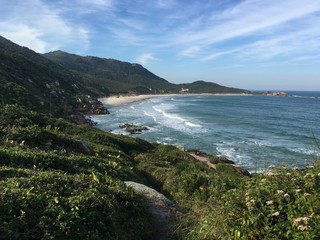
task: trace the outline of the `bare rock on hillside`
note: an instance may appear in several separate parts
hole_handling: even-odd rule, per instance
[[[153,235],[155,240],[162,240],[171,239],[172,231],[172,227],[178,214],[178,212],[174,204],[167,198],[162,194],[153,189],[142,184],[136,183],[137,182],[125,181],[126,186],[130,187],[138,194],[142,196],[146,201],[150,216],[153,229]]]

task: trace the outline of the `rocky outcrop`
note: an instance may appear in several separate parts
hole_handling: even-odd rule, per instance
[[[82,100],[78,100],[80,104],[79,111],[83,113],[84,114],[103,115],[101,114],[110,114],[110,113],[99,100],[90,98],[88,99],[85,100],[87,101]]]
[[[91,98],[90,96],[86,96],[78,99],[78,107],[73,110],[73,114],[71,115],[71,119],[77,124],[87,124],[92,125],[96,124],[91,120],[89,119],[84,115],[97,115],[110,114],[110,113],[99,100]]]
[[[237,166],[233,166],[235,170],[245,176],[251,177],[251,173],[249,171],[244,168]]]
[[[126,123],[119,126],[119,127],[123,129],[131,134],[139,134],[143,132],[144,131],[149,130],[150,129],[144,126],[141,126],[133,124]]]
[[[162,240],[171,239],[172,233],[172,227],[174,224],[175,220],[179,213],[174,204],[167,198],[162,194],[153,189],[142,184],[130,181],[126,181],[125,183],[127,187],[131,187],[135,193],[142,196],[145,200],[150,216],[153,229],[153,239],[158,240]]]
[[[288,94],[284,92],[268,92],[270,91],[263,93],[263,95],[268,96],[288,96]]]
[[[229,164],[235,164],[235,162],[231,160],[230,160],[224,156],[211,156],[209,159],[210,162],[216,164],[220,163]]]

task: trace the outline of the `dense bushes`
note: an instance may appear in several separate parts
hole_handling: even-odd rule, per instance
[[[185,154],[170,146],[163,146],[159,145],[153,154],[141,154],[134,159],[138,162],[138,168],[145,172],[147,176],[172,198],[182,209],[183,215],[176,227],[176,232],[180,239],[320,239],[320,167],[317,162],[303,170],[284,168],[274,168],[261,174],[256,174],[250,178],[243,175],[235,170],[232,166],[220,163],[216,164],[216,170],[210,170]]]
[[[150,230],[148,231],[147,215],[139,198],[134,195],[132,191],[126,188],[122,182],[114,180],[106,175],[98,178],[95,174],[71,176],[60,172],[41,172],[29,177],[9,178],[5,181],[0,181],[0,190],[1,194],[0,201],[0,222],[1,220],[0,233],[1,239],[83,239],[132,239],[138,236],[142,239],[148,239],[150,236]],[[146,232],[140,231],[146,227]]]
[[[92,127],[80,127],[60,119],[52,119],[34,112],[27,111],[16,105],[8,105],[0,110],[0,212],[0,239],[144,239],[151,239],[151,227],[145,207],[141,199],[125,186],[122,180],[135,180],[139,181],[140,177],[134,169],[130,155],[121,149],[133,149],[138,144],[135,139],[123,138],[123,143],[118,136],[112,136]],[[101,144],[98,139],[104,139]]]

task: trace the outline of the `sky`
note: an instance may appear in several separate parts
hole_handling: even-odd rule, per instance
[[[157,75],[173,83],[185,83],[200,80],[208,81],[231,87],[237,87],[252,90],[320,90],[320,0],[151,0],[0,0],[0,35],[20,45],[25,46],[39,53],[60,50],[85,56],[95,56],[120,60],[140,64]]]

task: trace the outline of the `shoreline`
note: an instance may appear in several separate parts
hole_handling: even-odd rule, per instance
[[[139,95],[113,95],[108,97],[100,98],[99,101],[106,105],[113,106],[132,103],[142,101],[153,98],[163,97],[167,97],[194,96],[251,96],[254,94],[249,94],[235,93],[237,94],[229,93],[200,93],[198,94],[157,94],[145,95],[147,94]]]

